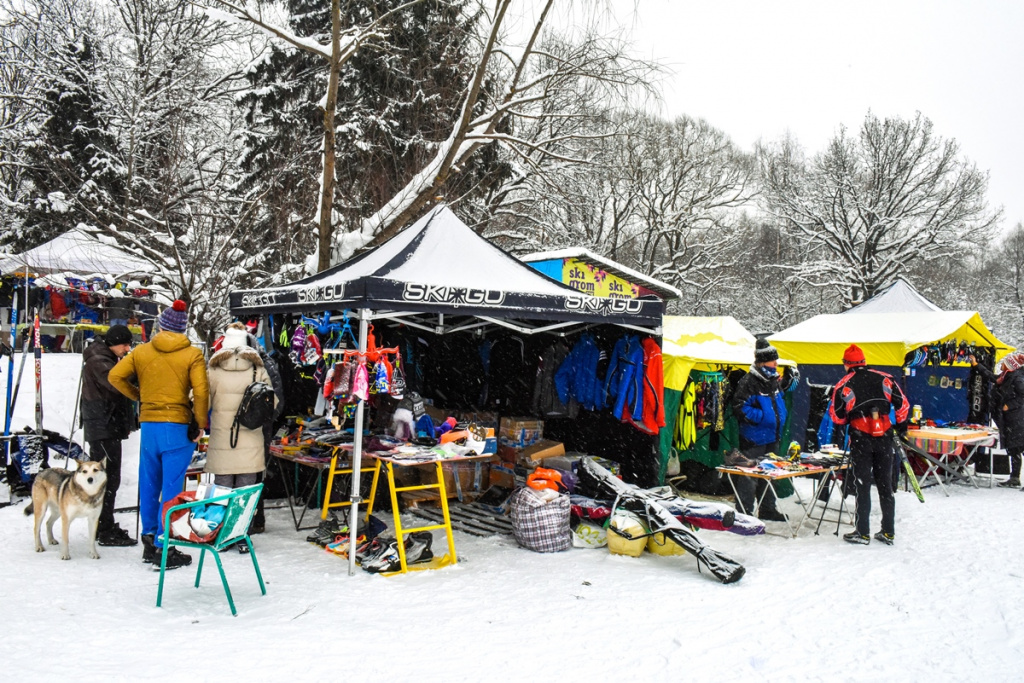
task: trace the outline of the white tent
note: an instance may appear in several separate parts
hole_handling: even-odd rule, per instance
[[[21,254],[5,256],[0,261],[0,272],[6,274],[27,267],[31,271],[51,273],[65,272],[83,275],[99,274],[120,277],[125,275],[151,273],[154,269],[153,264],[128,254],[114,246],[106,244],[80,231],[72,230]]]
[[[908,282],[902,278],[898,278],[894,283],[874,296],[860,304],[844,312],[843,314],[912,313],[938,312],[943,310],[922,295]]]

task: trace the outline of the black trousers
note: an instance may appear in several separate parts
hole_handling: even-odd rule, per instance
[[[874,437],[851,428],[850,433],[850,449],[856,482],[857,514],[857,531],[863,535],[870,535],[871,489],[872,484],[877,488],[882,515],[882,532],[894,535],[895,498],[894,493],[894,460],[895,456],[893,437],[891,432],[879,437]]]
[[[1007,454],[1009,458],[1010,468],[1010,475],[1011,479],[1019,479],[1020,477],[1022,461],[1022,453],[1024,453],[1024,448],[1018,448],[1016,449],[1007,449]]]
[[[98,531],[104,531],[113,528],[115,524],[114,515],[116,496],[121,482],[122,443],[121,439],[108,439],[88,442],[90,450],[90,457],[95,461],[106,459],[106,467],[107,483],[101,513],[98,524]]]
[[[739,503],[742,507],[742,511],[749,515],[756,515],[763,511],[776,510],[776,497],[765,480],[741,476],[736,476],[733,480],[739,499]],[[776,443],[757,445],[741,442],[741,450],[746,457],[758,461],[762,460],[767,453],[772,452],[778,453]],[[754,510],[754,503],[760,496],[764,493],[759,510]]]

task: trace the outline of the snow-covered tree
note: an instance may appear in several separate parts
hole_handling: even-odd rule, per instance
[[[13,246],[23,248],[51,239],[95,215],[102,215],[123,200],[123,169],[116,157],[117,144],[106,119],[109,110],[97,81],[97,45],[88,31],[80,30],[77,35],[68,36],[68,42],[57,47],[53,57],[56,77],[48,83],[43,93],[45,118],[41,126],[39,138],[26,145],[27,176],[33,188],[27,199],[23,228]]]
[[[465,0],[409,4],[396,0],[369,0],[344,4],[341,13],[342,26],[365,25],[370,17],[387,15],[378,26],[387,37],[375,39],[350,56],[340,71],[336,92],[334,167],[335,192],[331,229],[350,229],[403,186],[433,152],[433,139],[457,114],[458,97],[469,69],[466,45],[472,17],[464,12]],[[281,245],[281,264],[300,264],[317,243],[307,227],[314,223],[323,189],[310,169],[319,166],[323,157],[324,93],[329,78],[323,58],[276,40],[264,58],[247,72],[250,88],[239,100],[246,114],[245,191],[264,195],[259,230]],[[287,31],[324,42],[331,33],[331,9],[326,3],[292,0],[287,5]],[[281,272],[285,278],[296,273]]]
[[[450,202],[449,192],[465,168],[481,151],[498,145],[511,165],[510,182],[518,182],[524,169],[535,169],[547,159],[573,164],[586,160],[572,156],[575,139],[592,135],[593,110],[575,106],[576,101],[595,101],[595,97],[580,98],[579,91],[601,90],[607,95],[624,93],[645,85],[650,75],[650,65],[630,57],[623,42],[599,31],[595,26],[583,22],[560,34],[547,25],[554,0],[541,4],[529,31],[513,36],[508,27],[516,21],[510,13],[513,0],[496,0],[479,14],[475,66],[459,101],[459,114],[443,139],[436,140],[434,155],[402,189],[363,222],[361,230],[337,235],[334,261],[344,260],[362,246],[379,243],[393,236],[440,197]],[[547,125],[529,125],[541,116]],[[555,102],[567,104],[560,111],[553,106]]]
[[[964,242],[980,243],[988,236],[999,215],[986,207],[987,175],[961,156],[956,140],[943,140],[934,133],[931,121],[919,114],[908,120],[896,117],[881,119],[869,112],[856,137],[841,128],[825,151],[808,160],[793,139],[759,147],[765,209],[784,220],[787,228],[809,248],[821,247],[822,258],[800,264],[800,274],[809,282],[842,290],[846,305],[853,305],[873,295],[916,261],[939,259],[961,252]]]
[[[109,130],[98,35],[100,28],[91,4],[74,0],[58,3],[30,0],[26,2],[6,2],[0,11],[7,19],[0,28],[0,43],[4,53],[0,99],[4,120],[0,134],[3,140],[4,205],[11,219],[5,223],[5,240],[16,250],[36,245],[72,228],[92,213],[118,203],[121,193],[120,169],[112,154],[117,144]]]

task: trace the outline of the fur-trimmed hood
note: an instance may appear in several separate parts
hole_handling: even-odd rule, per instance
[[[209,364],[210,369],[219,368],[229,371],[236,371],[251,370],[253,366],[263,368],[264,364],[257,350],[250,347],[236,347],[218,350],[210,359]]]

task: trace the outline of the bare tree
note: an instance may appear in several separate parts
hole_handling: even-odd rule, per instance
[[[961,156],[955,140],[943,140],[934,134],[931,121],[918,114],[912,119],[890,118],[880,119],[869,112],[856,138],[841,129],[823,152],[809,161],[791,138],[758,149],[766,209],[780,218],[807,246],[821,246],[828,257],[804,262],[799,271],[810,283],[842,289],[846,305],[853,305],[873,295],[916,260],[939,259],[959,252],[964,241],[979,243],[987,237],[1000,216],[986,206],[987,175]]]
[[[520,179],[527,169],[535,169],[547,159],[574,164],[586,160],[573,156],[571,141],[594,133],[580,121],[592,119],[594,113],[570,106],[559,111],[544,106],[556,102],[571,103],[582,85],[620,93],[647,85],[651,66],[629,57],[621,41],[599,34],[596,29],[576,27],[573,37],[563,39],[544,33],[554,0],[543,3],[527,37],[519,45],[506,36],[512,0],[494,0],[493,7],[482,13],[478,61],[462,99],[461,113],[446,139],[438,142],[436,155],[401,191],[364,222],[360,233],[341,236],[337,242],[335,260],[344,260],[360,247],[387,240],[422,212],[423,208],[444,195],[452,179],[475,153],[497,144],[520,165]]]

